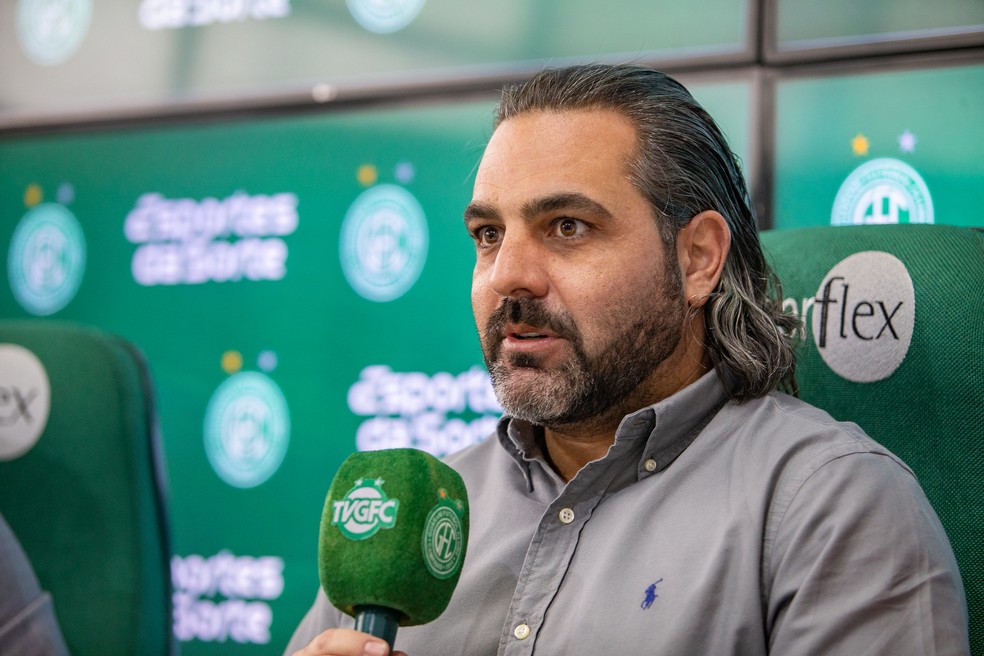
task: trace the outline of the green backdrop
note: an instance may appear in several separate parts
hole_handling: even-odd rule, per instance
[[[176,630],[186,654],[278,654],[314,596],[318,583],[316,556],[319,523],[325,495],[338,464],[359,446],[415,446],[440,454],[488,435],[498,414],[481,360],[468,298],[474,246],[463,228],[462,213],[470,198],[473,173],[489,134],[494,100],[482,100],[233,122],[10,138],[0,142],[0,246],[8,282],[0,288],[0,317],[27,317],[22,297],[80,275],[77,294],[44,316],[98,326],[126,337],[146,352],[155,381],[169,478],[175,554]],[[720,120],[743,159],[752,141],[749,82],[733,81],[695,83],[694,92]],[[23,236],[53,206],[69,211],[84,235],[84,269],[50,236],[47,251]],[[372,300],[357,293],[342,262],[353,257],[376,275],[374,293],[397,294],[400,268],[423,265],[405,293],[389,300]],[[346,218],[357,216],[362,207],[361,247],[345,247]],[[426,255],[412,220],[419,209],[426,223]]]
[[[854,171],[870,161],[891,159],[888,167],[875,165],[875,170],[901,170],[896,161],[910,167],[924,183],[930,197],[935,223],[969,226],[984,226],[979,210],[980,194],[984,177],[984,115],[984,67],[980,63],[910,70],[885,70],[803,77],[779,76],[775,93],[773,226],[777,228],[830,225],[839,191]],[[898,182],[904,196],[911,181],[904,174]],[[901,222],[916,221],[915,213],[901,214]],[[844,200],[849,202],[850,191],[845,189]]]

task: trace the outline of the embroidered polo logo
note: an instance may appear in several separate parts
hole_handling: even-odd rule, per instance
[[[660,579],[648,586],[645,591],[645,597],[640,607],[644,610],[646,610],[650,608],[658,596],[656,592],[657,587],[663,580],[661,577]]]

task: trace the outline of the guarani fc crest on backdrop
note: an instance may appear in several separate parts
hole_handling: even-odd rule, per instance
[[[421,540],[421,547],[425,566],[434,577],[443,580],[450,578],[458,572],[462,563],[464,552],[463,530],[461,520],[464,510],[463,503],[459,500],[451,500],[443,488],[439,490],[439,501],[428,514]]]
[[[287,450],[290,431],[290,419],[286,399],[277,385],[267,376],[258,372],[240,372],[227,378],[214,393],[208,404],[204,425],[204,442],[207,457],[214,470],[227,484],[242,488],[254,487],[266,481],[279,469]]]
[[[382,34],[395,32],[409,25],[417,16],[427,0],[347,0],[348,7],[352,15],[359,24],[368,31]]]
[[[381,477],[374,479],[358,479],[343,499],[332,503],[332,517],[331,524],[338,527],[341,533],[350,540],[364,540],[370,538],[383,528],[389,529],[396,525],[399,503],[398,499],[389,499],[382,487],[385,482]]]
[[[906,223],[934,223],[933,205],[929,190],[924,180],[914,168],[905,162],[892,158],[878,158],[863,163],[847,176],[836,195],[831,214],[831,225],[891,224]]]
[[[400,297],[414,285],[426,261],[428,246],[428,229],[423,209],[414,196],[402,187],[390,184],[381,184],[369,188],[357,197],[348,210],[341,229],[340,258],[344,274],[354,290],[369,301],[386,302]]]
[[[72,56],[85,38],[89,28],[92,11],[91,0],[19,0],[17,6],[17,34],[24,51],[31,60],[37,64],[49,66],[61,63]]]
[[[8,275],[13,294],[24,309],[37,316],[50,315],[62,309],[74,298],[81,284],[86,264],[86,243],[81,226],[71,211],[59,203],[40,203],[29,210],[18,224],[13,235],[8,256]]]

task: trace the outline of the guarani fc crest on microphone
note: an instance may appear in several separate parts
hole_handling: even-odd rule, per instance
[[[464,554],[463,533],[461,518],[464,512],[463,501],[450,499],[443,488],[438,491],[439,500],[428,515],[422,535],[421,545],[424,562],[429,572],[438,579],[444,580],[455,576],[460,569]]]
[[[395,499],[389,499],[381,486],[386,482],[381,478],[374,479],[357,479],[352,489],[348,491],[343,499],[332,503],[332,517],[331,524],[338,527],[341,533],[347,538],[353,540],[364,540],[370,538],[383,528],[393,528],[396,524],[399,501]]]

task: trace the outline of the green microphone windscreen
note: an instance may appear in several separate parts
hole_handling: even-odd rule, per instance
[[[390,449],[355,453],[343,463],[335,476],[325,502],[321,523],[319,545],[319,573],[323,589],[334,606],[355,617],[359,607],[382,607],[396,612],[400,626],[423,624],[436,619],[446,608],[458,579],[467,544],[469,511],[465,486],[458,473],[426,452],[413,449]]]

